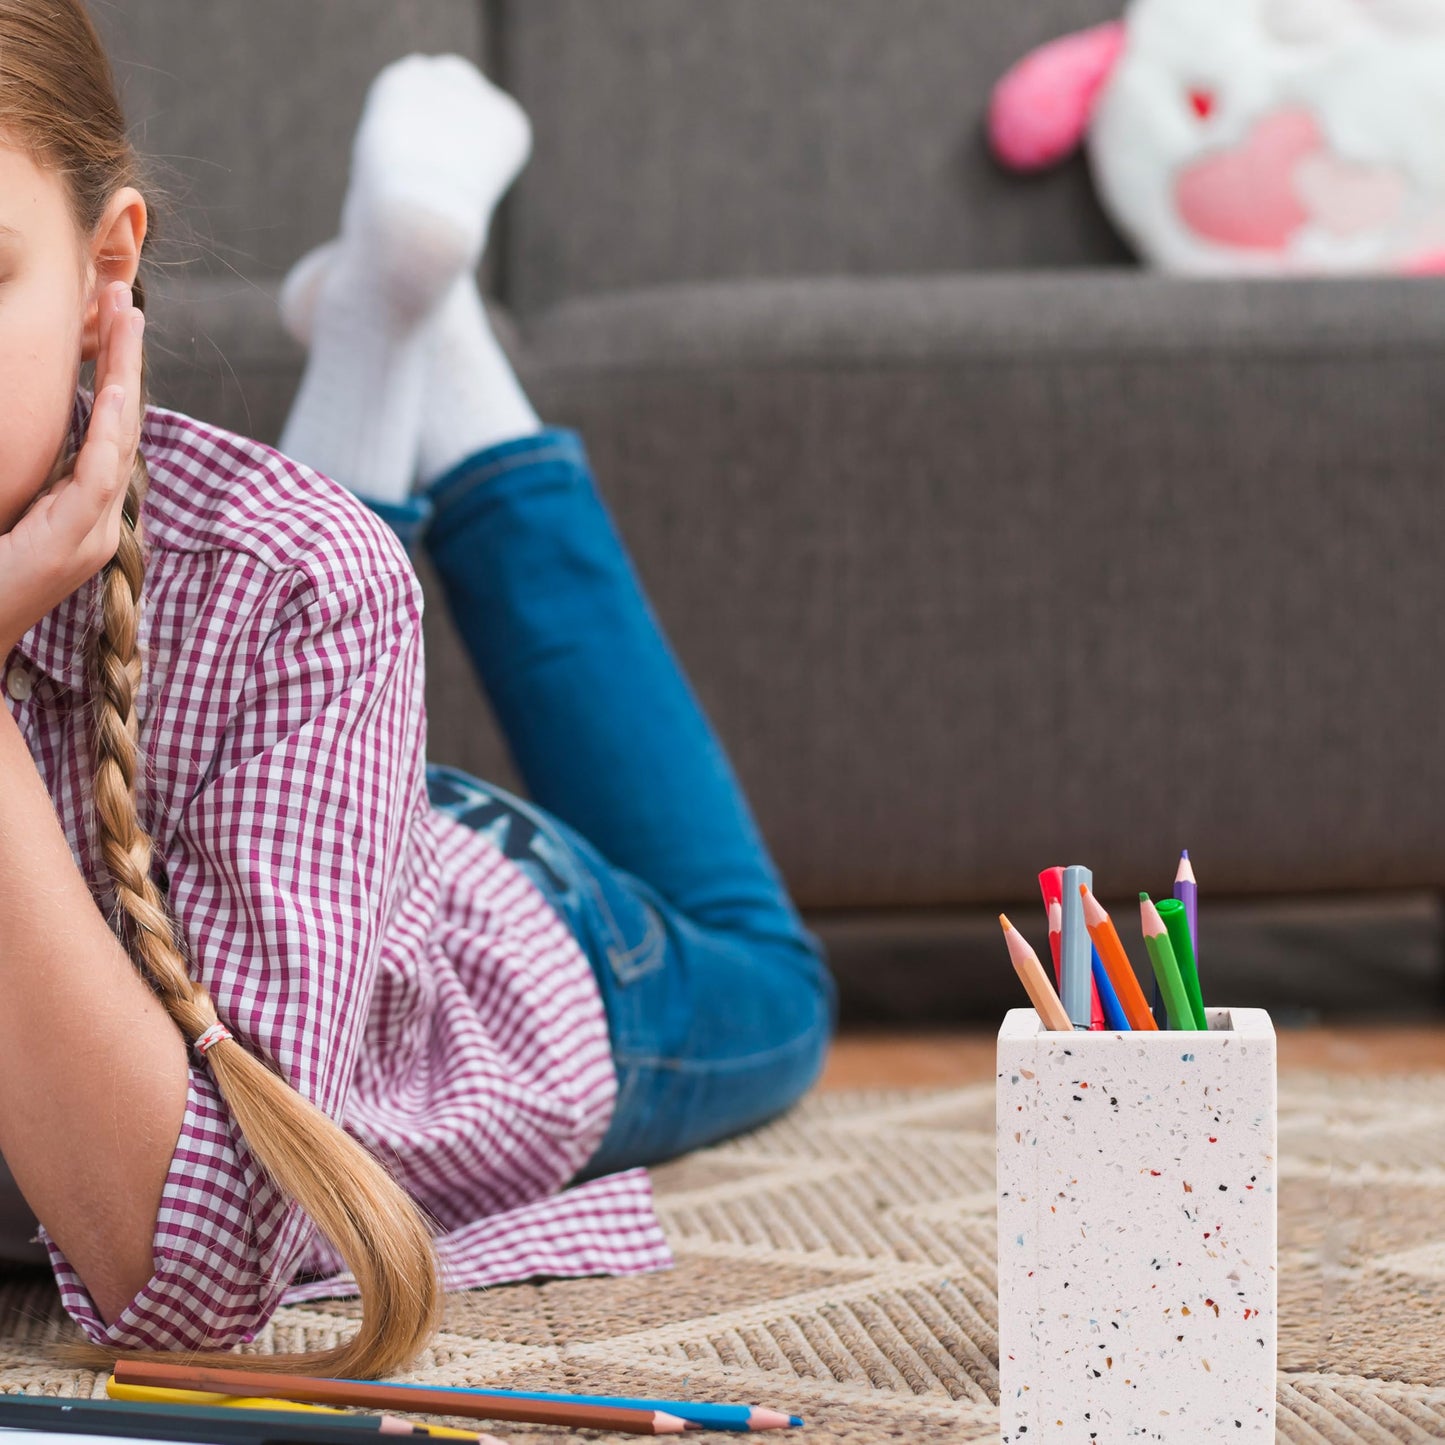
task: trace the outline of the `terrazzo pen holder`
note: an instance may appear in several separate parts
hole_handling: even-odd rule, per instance
[[[1277,1282],[1277,1105],[1275,1032],[1265,1009],[1208,1008],[1208,1031],[1049,1031],[1031,1007],[1009,1010],[997,1038],[997,1157],[1000,1438],[1011,1445],[1109,1445],[1128,1440],[1186,1442],[1275,1438]]]

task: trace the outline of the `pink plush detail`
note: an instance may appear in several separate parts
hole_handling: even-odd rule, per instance
[[[1401,269],[1403,274],[1421,276],[1445,275],[1445,251],[1439,251],[1409,259]]]
[[[1125,44],[1125,23],[1116,20],[1061,38],[1030,53],[1009,70],[996,85],[989,105],[988,130],[992,151],[1003,164],[1020,171],[1039,170],[1065,159],[1083,140],[1098,93],[1112,73]]]
[[[1397,218],[1406,204],[1408,186],[1404,174],[1392,168],[1349,161],[1336,155],[1324,153],[1306,156],[1295,171],[1294,186],[1317,226],[1336,236],[1346,238],[1383,230]]]
[[[1185,167],[1176,179],[1175,202],[1185,224],[1199,236],[1214,243],[1245,249],[1277,252],[1285,250],[1294,234],[1310,220],[1310,212],[1295,185],[1297,169],[1306,158],[1325,149],[1325,140],[1313,116],[1306,110],[1280,110],[1258,121],[1241,144],[1231,150],[1213,153]]]

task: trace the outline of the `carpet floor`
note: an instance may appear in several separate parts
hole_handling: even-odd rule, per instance
[[[765,1404],[805,1417],[798,1441],[858,1445],[895,1440],[993,1441],[998,1435],[994,1170],[994,1090],[992,1082],[957,1088],[817,1092],[774,1124],[654,1170],[660,1213],[677,1255],[676,1270],[633,1278],[565,1280],[481,1290],[450,1296],[445,1329],[408,1381]],[[1304,1445],[1445,1440],[1445,1072],[1353,1079],[1318,1071],[1280,1076],[1278,1439]],[[0,1390],[103,1397],[104,1377],[47,1363],[46,1342],[73,1334],[48,1272],[0,1277]],[[324,1348],[351,1333],[357,1302],[337,1300],[290,1306],[239,1354]],[[568,1431],[499,1424],[503,1440],[566,1438]],[[591,1441],[634,1439],[586,1432]]]

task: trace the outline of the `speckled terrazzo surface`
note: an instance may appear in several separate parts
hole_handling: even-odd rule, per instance
[[[405,1380],[749,1401],[793,1410],[808,1421],[792,1438],[814,1442],[995,1441],[998,1437],[994,1083],[947,1090],[817,1093],[774,1125],[653,1171],[662,1216],[678,1258],[675,1271],[630,1279],[589,1279],[505,1287],[451,1297],[445,1331]],[[1371,1079],[1296,1072],[1279,1075],[1279,1294],[1277,1439],[1304,1445],[1445,1440],[1445,1072]],[[46,1342],[71,1331],[48,1274],[0,1279],[0,1387],[78,1397],[103,1394],[103,1379],[46,1363]],[[354,1301],[320,1301],[281,1310],[247,1353],[323,1347],[353,1328]],[[500,1438],[619,1441],[637,1438],[499,1425]]]
[[[1005,1445],[1025,1445],[1037,1439],[1190,1442],[1200,1439],[1274,1440],[1277,1344],[1277,1135],[1276,1038],[1268,1015],[1259,1009],[1210,1010],[1208,1032],[1047,1031],[1032,1008],[1008,1011],[997,1042],[998,1293],[1001,1438]]]

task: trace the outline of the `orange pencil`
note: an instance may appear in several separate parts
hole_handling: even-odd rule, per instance
[[[1086,885],[1080,884],[1080,891],[1083,901],[1085,924],[1132,1030],[1158,1031],[1158,1026],[1140,988],[1132,966],[1108,914]]]
[[[1012,963],[1045,1027],[1050,1030],[1073,1031],[1074,1027],[1053,986],[1049,981],[1035,952],[1027,941],[1011,924],[1006,915],[1000,914],[999,919],[1003,928]]]

